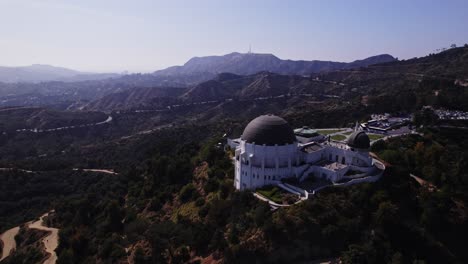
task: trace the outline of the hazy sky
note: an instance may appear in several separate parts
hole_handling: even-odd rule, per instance
[[[459,45],[468,42],[468,0],[425,1],[407,0],[369,1],[347,0],[338,1],[290,0],[209,0],[163,1],[71,0],[67,1],[49,0],[0,0],[0,65],[9,66],[29,65],[35,63],[48,64],[89,71],[151,71],[174,65],[181,65],[193,56],[219,55],[235,51],[246,52],[251,44],[253,52],[274,54],[283,59],[290,59],[350,61],[382,53],[388,53],[400,58],[407,58],[426,55],[438,48],[447,47],[452,43]]]

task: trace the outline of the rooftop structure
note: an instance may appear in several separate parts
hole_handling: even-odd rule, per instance
[[[294,129],[294,135],[295,135],[298,142],[303,144],[311,142],[320,142],[325,140],[326,138],[325,136],[318,133],[317,131],[306,126],[304,126],[301,128]]]
[[[296,136],[300,136],[308,138],[317,136],[320,134],[317,131],[306,126],[301,127],[303,128],[294,129],[294,133]]]

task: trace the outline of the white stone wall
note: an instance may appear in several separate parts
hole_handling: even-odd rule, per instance
[[[297,165],[297,143],[285,145],[265,146],[267,145],[256,145],[248,143],[242,140],[240,145],[241,153],[245,153],[249,159],[253,166],[264,167],[268,168],[283,167]]]
[[[339,163],[348,165],[352,165],[362,167],[368,167],[372,166],[372,158],[368,154],[368,152],[364,152],[355,150],[351,150],[350,148],[346,147],[341,148],[330,146],[325,146],[325,158],[329,161],[333,161]]]
[[[304,162],[309,164],[313,164],[318,162],[321,160],[327,159],[326,152],[325,148],[318,150],[311,153],[304,153],[302,154]]]
[[[309,153],[302,152],[296,143],[292,144],[278,146],[254,145],[241,140],[235,151],[235,177],[234,186],[239,190],[260,188],[265,185],[274,184],[278,183],[282,178],[297,177],[304,180],[310,173],[319,178],[325,178],[333,182],[339,181],[350,168],[359,168],[364,172],[367,168],[372,169],[372,159],[367,152],[354,151],[344,145],[340,148],[326,145],[322,149]],[[335,170],[331,170],[324,167],[315,165],[322,160],[326,160],[330,162],[335,162],[347,165],[343,168]]]
[[[241,141],[240,146],[236,148],[235,167],[235,187],[240,190],[257,188],[265,185],[277,183],[281,179],[295,176],[294,166],[300,162],[298,155],[297,143],[277,146],[255,145]]]

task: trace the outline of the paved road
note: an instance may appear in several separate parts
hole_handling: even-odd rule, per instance
[[[84,124],[80,125],[70,126],[61,127],[46,129],[39,129],[35,128],[31,129],[17,129],[16,132],[27,132],[40,133],[57,131],[64,130],[79,128],[95,126],[103,125],[104,124],[109,123],[113,120],[112,116],[108,116],[106,120],[100,122]]]
[[[27,170],[15,168],[0,168],[0,171],[13,171],[15,170],[27,173],[34,173],[34,171]]]

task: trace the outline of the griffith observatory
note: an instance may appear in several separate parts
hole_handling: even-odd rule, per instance
[[[320,180],[331,185],[348,185],[361,182],[372,182],[377,180],[383,173],[385,166],[379,161],[369,156],[370,140],[366,133],[356,128],[347,138],[346,143],[333,141],[326,137],[307,127],[294,130],[283,118],[273,115],[262,115],[252,120],[245,128],[240,138],[228,139],[228,144],[234,151],[234,160],[235,172],[234,187],[239,190],[252,190],[267,185],[280,185],[287,179],[297,182],[298,186],[287,185],[299,193],[316,191],[300,186],[300,182],[312,177],[316,180]]]

